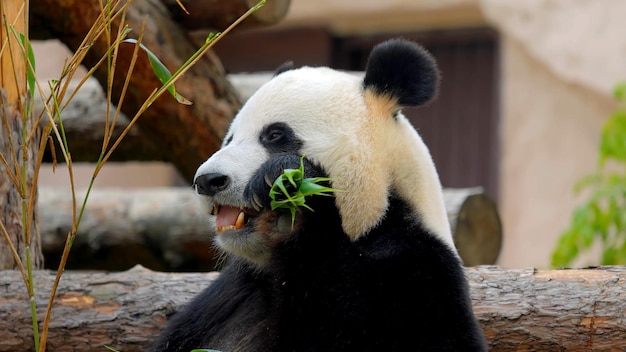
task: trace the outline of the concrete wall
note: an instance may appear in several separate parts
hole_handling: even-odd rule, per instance
[[[557,238],[570,221],[572,210],[581,200],[572,193],[575,181],[594,170],[601,125],[615,107],[610,93],[617,82],[626,79],[626,24],[622,15],[626,10],[626,1],[565,0],[539,0],[523,1],[481,0],[481,8],[490,24],[499,29],[502,37],[502,115],[501,138],[502,142],[501,193],[500,203],[506,234],[501,263],[506,266],[546,266]],[[598,264],[594,259],[580,264]]]

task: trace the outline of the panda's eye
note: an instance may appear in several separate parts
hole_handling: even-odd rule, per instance
[[[270,143],[274,143],[278,142],[283,139],[286,133],[284,127],[280,124],[274,124],[265,129],[261,137],[261,141],[265,144]]]
[[[279,140],[284,136],[284,132],[280,130],[274,130],[270,131],[267,137],[267,141],[272,142],[278,141]]]
[[[276,122],[265,127],[260,134],[260,143],[271,153],[283,153],[287,152],[292,153],[299,153],[303,143],[295,134],[288,124],[283,122]]]

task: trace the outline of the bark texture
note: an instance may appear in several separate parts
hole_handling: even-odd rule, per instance
[[[73,162],[96,162],[101,152],[107,114],[106,98],[98,81],[94,79],[88,79],[78,91],[63,112],[61,116],[67,141],[70,149]],[[161,147],[158,142],[149,138],[136,126],[132,126],[109,160],[114,161],[144,161],[165,160],[166,149]],[[129,123],[129,118],[121,112],[112,128],[112,140],[116,140],[122,133]],[[54,154],[58,162],[63,162],[62,146],[54,142]],[[44,108],[44,101],[36,95],[35,100],[35,113],[39,114]],[[48,144],[44,158],[44,162],[53,162],[53,155]],[[113,121],[115,113],[115,106],[109,110],[109,121]],[[71,84],[70,89],[75,91],[75,85]],[[49,123],[47,119],[41,123]]]
[[[486,336],[491,351],[623,351],[626,347],[626,267],[606,267],[577,270],[545,270],[523,269],[508,270],[492,266],[467,268],[474,310]],[[130,271],[118,273],[92,273],[66,272],[61,282],[53,313],[48,345],[50,351],[102,351],[104,345],[126,352],[143,351],[164,325],[168,316],[215,279],[217,273],[171,274],[157,273],[138,267]],[[14,271],[0,272],[0,351],[32,351],[30,316],[26,308],[28,302],[19,273]],[[54,276],[43,270],[35,273],[38,308],[42,309]]]
[[[105,129],[106,113],[106,98],[99,83],[94,79],[88,79],[78,91],[63,111],[62,118],[66,137],[71,148],[72,158],[74,162],[80,161],[95,162],[100,154]],[[162,148],[160,142],[152,140],[135,124],[130,130],[111,157],[111,161],[144,161],[165,160],[167,148]],[[271,79],[272,73],[258,73],[254,74],[231,74],[227,76],[228,81],[232,83],[241,101],[245,101],[264,83]],[[128,117],[122,111],[113,127],[112,136],[113,141],[118,138],[129,123]],[[44,109],[44,101],[36,94],[35,99],[35,115]],[[62,158],[62,151],[58,143],[54,143],[56,159]],[[52,162],[52,154],[48,148],[44,157],[45,162]],[[115,108],[111,108],[109,118],[112,122],[114,116]],[[75,91],[75,85],[70,84],[70,90]],[[47,82],[40,83],[45,86]]]
[[[626,267],[605,267],[576,270],[508,270],[497,267],[476,267],[468,269],[468,277],[470,281],[474,310],[481,324],[492,351],[624,351],[626,347]]]
[[[176,0],[161,0],[172,14],[173,19],[186,29],[205,29],[221,31],[228,27],[234,21],[248,10],[259,2],[258,0],[181,0],[179,1],[189,13],[185,13]],[[237,29],[252,28],[275,24],[284,18],[290,5],[291,0],[269,0],[263,7],[254,13],[243,22]]]

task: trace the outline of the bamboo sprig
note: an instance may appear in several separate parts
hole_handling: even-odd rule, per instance
[[[295,221],[296,211],[300,207],[313,211],[311,207],[306,204],[306,197],[316,195],[329,196],[338,190],[319,184],[322,182],[329,182],[330,178],[325,177],[307,178],[304,177],[304,155],[300,159],[299,169],[285,169],[282,174],[277,177],[272,186],[269,192],[271,200],[270,204],[271,210],[278,210],[289,211],[291,215],[291,223],[293,227]]]

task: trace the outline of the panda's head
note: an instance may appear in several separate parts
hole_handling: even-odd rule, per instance
[[[401,197],[409,204],[420,223],[453,248],[449,227],[442,199],[441,188],[430,154],[419,136],[400,110],[404,106],[416,106],[426,103],[436,94],[439,78],[435,61],[423,48],[412,42],[397,39],[385,42],[375,47],[370,56],[364,78],[324,67],[305,67],[279,72],[247,101],[232,123],[221,148],[199,167],[194,179],[198,193],[207,197],[208,207],[219,209],[216,224],[218,230],[217,243],[225,250],[261,262],[271,248],[258,227],[252,232],[253,220],[258,214],[244,198],[244,190],[261,165],[274,156],[286,153],[305,156],[322,167],[331,179],[333,188],[342,191],[335,193],[335,203],[339,211],[344,232],[353,241],[365,235],[385,218],[391,192]]]

